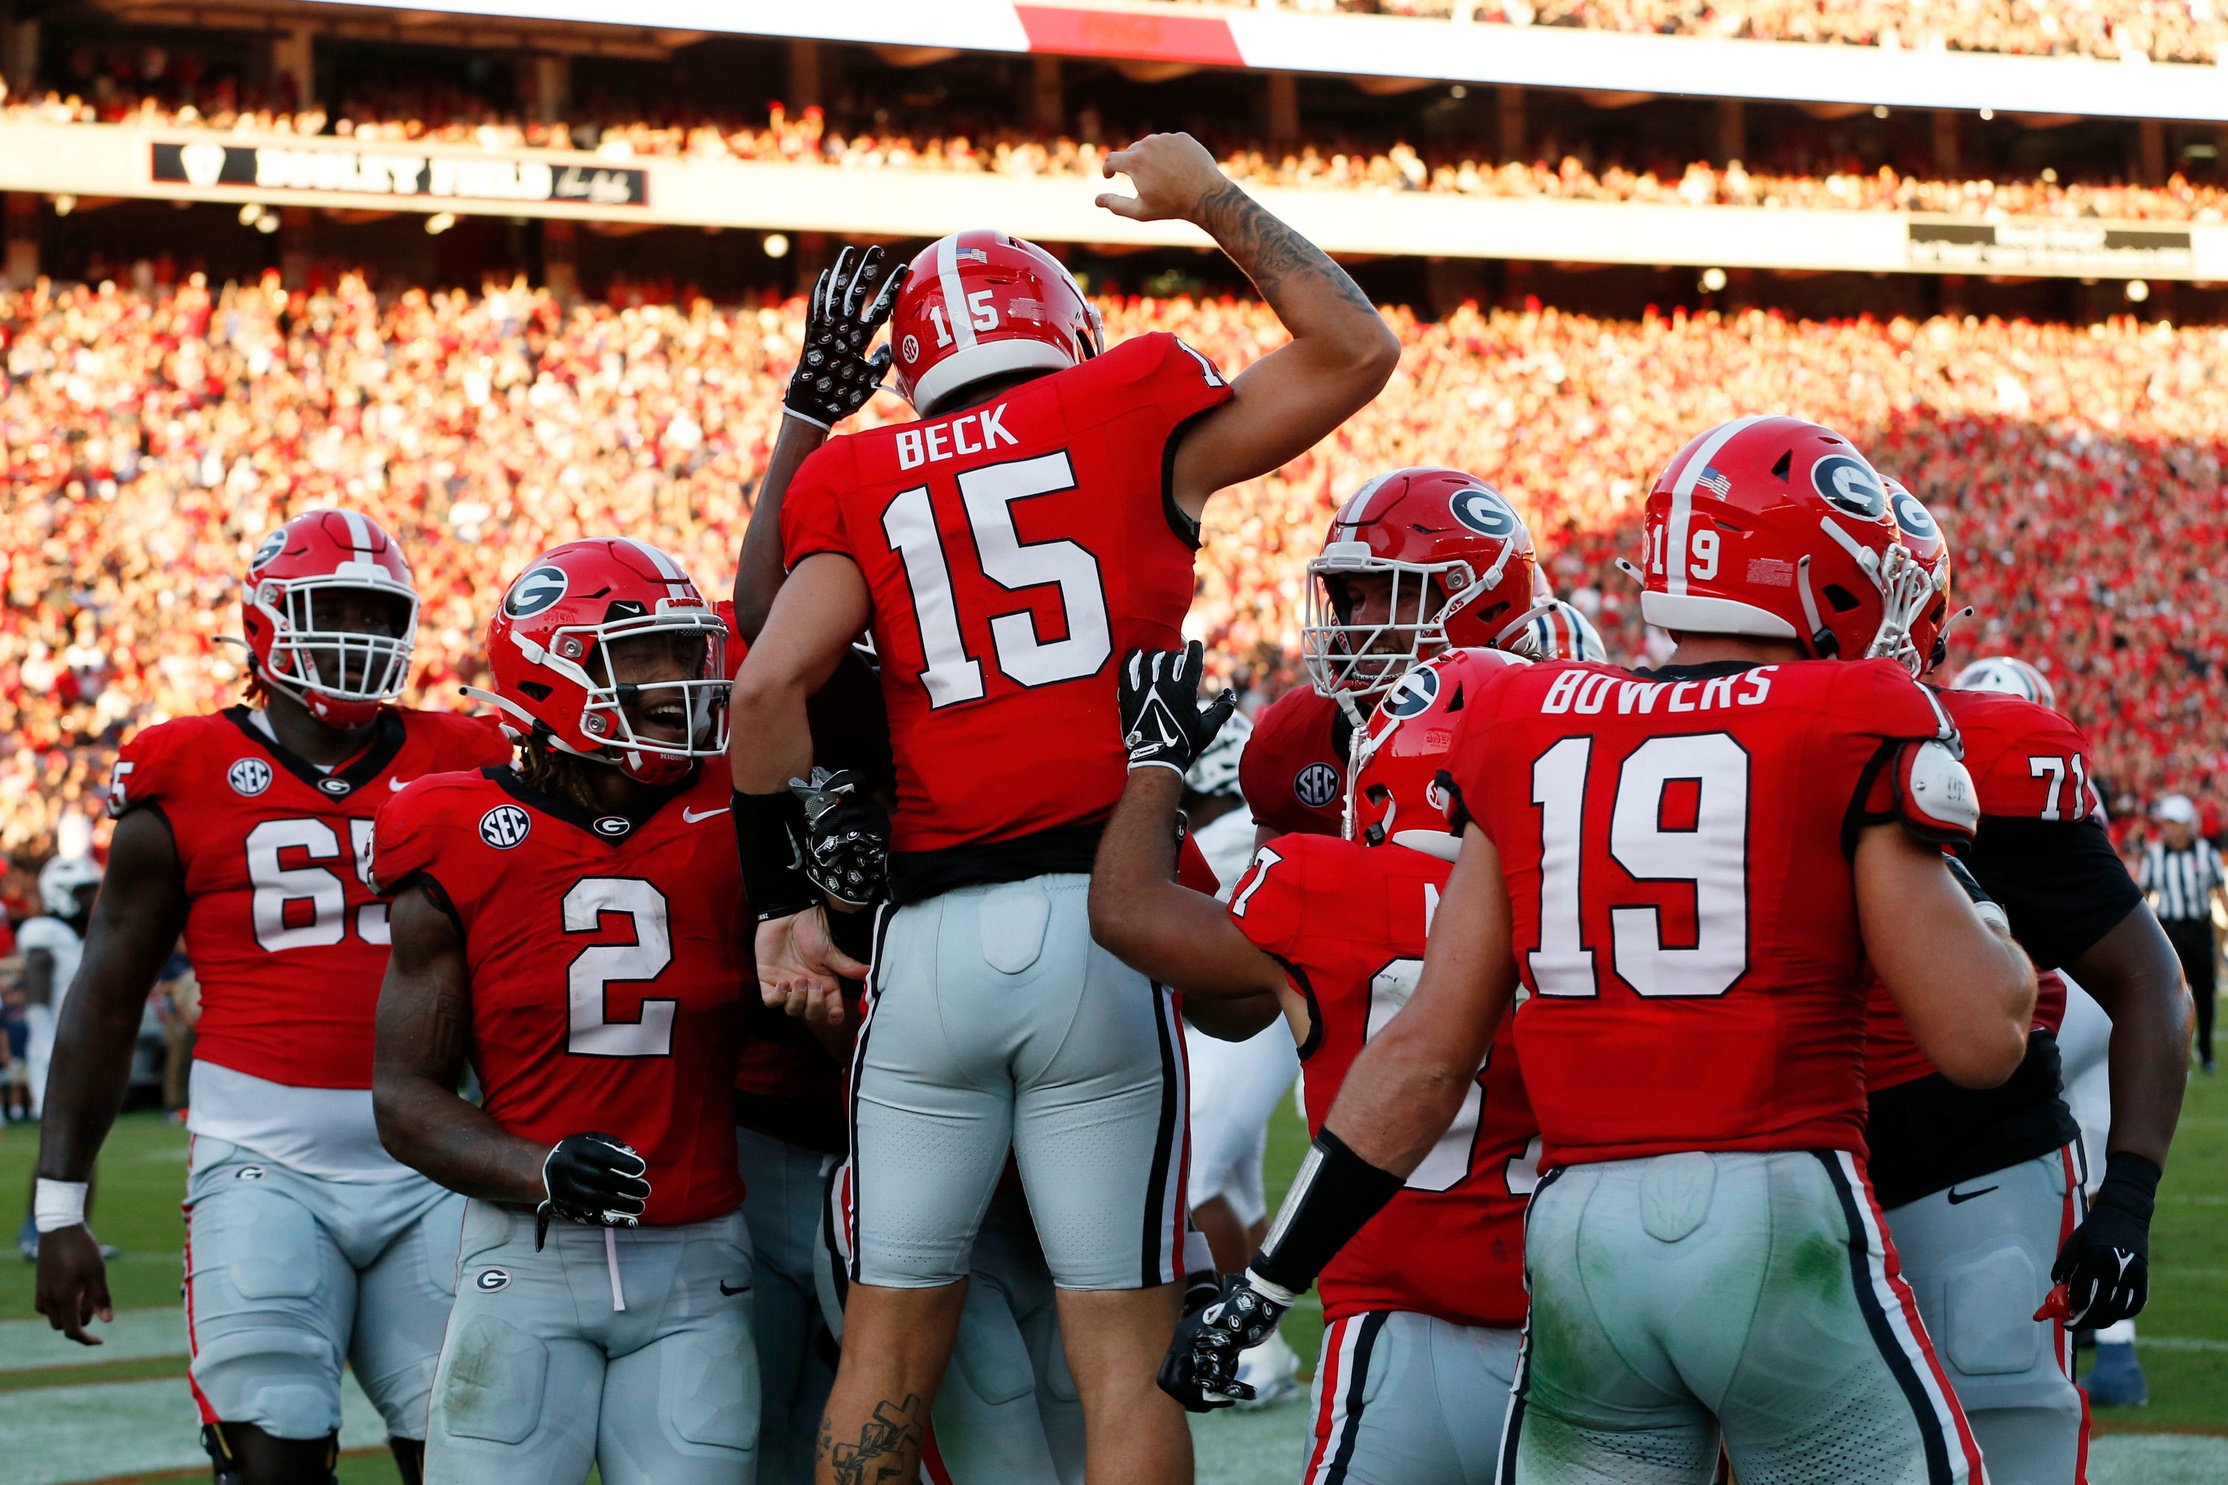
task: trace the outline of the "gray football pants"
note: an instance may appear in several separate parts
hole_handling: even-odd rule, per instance
[[[743,1207],[753,1244],[755,1263],[754,1332],[761,1384],[758,1479],[761,1485],[811,1485],[819,1421],[835,1375],[832,1360],[833,1332],[841,1323],[824,1319],[814,1271],[826,1170],[835,1158],[738,1126],[739,1165],[748,1190]]]
[[[1519,1331],[1461,1326],[1427,1315],[1398,1311],[1373,1311],[1342,1318],[1325,1327],[1314,1386],[1312,1430],[1301,1485],[1492,1485],[1521,1341]]]

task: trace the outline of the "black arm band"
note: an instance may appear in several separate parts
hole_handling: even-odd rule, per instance
[[[2155,1206],[2155,1191],[2162,1177],[2162,1170],[2148,1158],[2131,1152],[2122,1151],[2108,1154],[2106,1175],[2100,1185],[2094,1205],[2100,1207],[2108,1206],[2128,1214],[2147,1224],[2151,1220]]]
[[[1262,1277],[1296,1294],[1306,1292],[1329,1261],[1403,1188],[1403,1178],[1368,1163],[1327,1128],[1315,1138],[1251,1268]]]
[[[819,900],[802,870],[802,844],[808,832],[802,802],[788,788],[771,795],[732,793],[732,816],[745,888],[751,910],[759,922],[790,916],[816,904]]]

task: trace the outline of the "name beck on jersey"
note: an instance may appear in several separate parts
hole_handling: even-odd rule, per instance
[[[995,449],[1000,442],[1018,447],[1020,440],[1003,428],[1001,421],[1007,405],[1001,403],[989,409],[961,416],[946,424],[939,423],[901,430],[896,436],[896,445],[901,469],[910,470],[926,462],[936,462]],[[980,441],[970,442],[970,424],[975,424]]]
[[[1618,715],[1650,714],[1662,699],[1665,712],[1678,713],[1760,705],[1768,698],[1773,664],[1700,680],[1642,682],[1599,671],[1572,669],[1559,676],[1542,698],[1540,714],[1596,714],[1603,711],[1611,693],[1615,691]],[[1736,694],[1735,687],[1745,685],[1749,689]]]

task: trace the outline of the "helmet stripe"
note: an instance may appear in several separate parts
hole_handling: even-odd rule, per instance
[[[361,514],[351,510],[341,510],[341,515],[349,533],[349,544],[356,552],[369,552],[373,547],[369,524]]]
[[[1671,494],[1671,508],[1665,542],[1666,592],[1683,596],[1688,590],[1688,551],[1693,489],[1715,455],[1740,432],[1763,419],[1760,414],[1730,421],[1714,430],[1696,447],[1674,482]]]
[[[937,268],[949,330],[960,350],[972,348],[978,341],[958,271],[957,258],[960,234],[945,235],[937,244]]]

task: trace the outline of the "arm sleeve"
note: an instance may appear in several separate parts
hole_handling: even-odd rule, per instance
[[[1984,818],[1967,861],[1985,890],[2005,908],[2015,937],[2041,968],[2060,968],[2074,961],[2144,900],[2113,847],[2106,829],[2093,818],[2061,822],[1988,817]]]
[[[791,571],[806,557],[825,551],[856,558],[847,534],[838,495],[847,482],[843,477],[851,460],[848,438],[839,436],[811,454],[799,469],[783,497],[781,523],[784,567]]]
[[[439,790],[421,784],[404,788],[385,803],[376,817],[365,878],[369,886],[382,897],[392,898],[420,876],[432,879],[443,900],[450,899],[445,885],[434,874],[444,844]]]
[[[106,808],[111,818],[118,818],[135,808],[157,806],[176,785],[173,740],[162,726],[144,729],[123,746],[111,771]]]
[[[1252,944],[1282,961],[1290,962],[1307,916],[1305,884],[1309,837],[1284,835],[1259,848],[1234,887],[1227,907],[1231,917]]]

